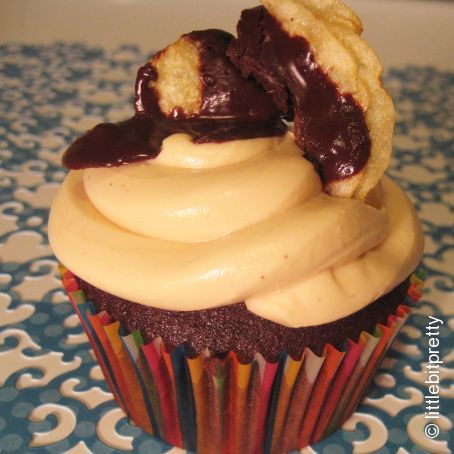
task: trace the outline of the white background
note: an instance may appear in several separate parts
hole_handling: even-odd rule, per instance
[[[32,43],[43,43],[57,40],[73,42],[78,41],[110,48],[122,43],[137,43],[143,51],[159,50],[177,38],[181,34],[195,29],[220,28],[233,32],[241,10],[259,4],[257,0],[0,0],[0,42],[18,41]],[[363,19],[366,37],[379,54],[385,67],[408,64],[433,65],[447,69],[454,69],[453,33],[454,27],[454,2],[421,1],[415,0],[345,0]]]

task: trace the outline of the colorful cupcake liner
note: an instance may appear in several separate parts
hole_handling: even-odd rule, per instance
[[[80,318],[110,388],[118,403],[137,425],[147,432],[173,445],[203,454],[208,453],[283,453],[315,443],[339,427],[357,407],[381,361],[414,304],[419,300],[423,283],[422,275],[417,273],[412,276],[406,300],[384,324],[378,324],[372,334],[362,332],[357,342],[348,339],[342,352],[327,343],[320,357],[307,348],[299,361],[283,353],[277,363],[269,363],[259,354],[248,364],[241,364],[232,351],[223,359],[214,357],[208,350],[193,359],[185,356],[183,346],[176,348],[170,353],[166,352],[160,337],[146,345],[139,331],[127,334],[118,321],[113,321],[107,312],[95,313],[93,305],[86,300],[71,272],[61,266],[62,281],[73,306]]]

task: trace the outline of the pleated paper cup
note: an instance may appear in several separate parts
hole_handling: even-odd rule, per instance
[[[406,299],[388,319],[385,324],[377,324],[373,333],[362,332],[357,340],[346,339],[344,350],[339,350],[327,343],[320,357],[306,348],[300,360],[294,360],[284,352],[276,363],[268,362],[258,353],[249,364],[241,364],[233,351],[220,359],[207,350],[194,358],[186,357],[183,345],[167,352],[160,337],[147,344],[139,331],[128,332],[105,311],[96,313],[92,302],[88,301],[71,272],[61,266],[62,281],[76,312],[79,316],[107,382],[119,405],[137,425],[150,434],[172,445],[202,454],[286,453],[317,442],[338,428],[357,408],[374,374],[412,307],[420,299],[422,283],[421,274],[413,274]]]

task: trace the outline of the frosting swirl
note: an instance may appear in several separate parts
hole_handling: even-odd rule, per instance
[[[289,136],[257,139],[225,142],[214,147],[210,144],[194,144],[190,136],[185,134],[175,134],[165,140],[160,154],[154,159],[141,164],[118,167],[107,171],[103,168],[87,168],[84,173],[84,187],[91,202],[107,219],[129,231],[149,237],[182,242],[200,242],[212,240],[265,220],[289,208],[307,201],[320,191],[320,180],[310,164],[300,157],[299,149]]]
[[[410,203],[395,184],[386,178],[374,195],[374,203],[368,204],[355,200],[335,198],[322,192],[320,179],[310,163],[302,157],[291,132],[284,136],[195,145],[187,135],[179,134],[168,137],[156,159],[114,168],[94,168],[70,172],[53,205],[49,222],[49,236],[52,248],[59,259],[78,276],[105,291],[139,303],[172,310],[197,310],[245,301],[250,311],[286,326],[308,326],[330,322],[355,312],[398,284],[416,267],[421,255],[421,230]]]

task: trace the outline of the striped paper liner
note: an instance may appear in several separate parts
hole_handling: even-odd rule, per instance
[[[80,318],[108,384],[121,408],[145,431],[173,445],[202,454],[267,453],[283,453],[315,443],[339,427],[356,409],[383,357],[406,318],[411,308],[420,298],[423,282],[421,272],[413,275],[406,300],[388,320],[386,324],[378,324],[372,334],[362,332],[357,342],[347,339],[342,352],[327,343],[320,357],[307,348],[299,361],[283,353],[277,363],[269,363],[259,354],[248,364],[241,364],[232,351],[222,359],[214,357],[207,351],[192,359],[185,356],[182,346],[168,353],[159,338],[146,345],[139,331],[126,333],[118,321],[113,321],[107,312],[95,313],[93,305],[86,300],[71,272],[61,266],[62,281],[73,306]]]

